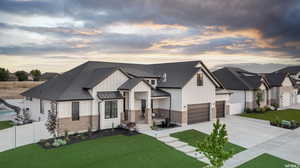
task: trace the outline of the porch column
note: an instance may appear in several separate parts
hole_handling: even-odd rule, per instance
[[[128,114],[128,118],[130,122],[135,122],[135,101],[134,103],[135,99],[135,95],[134,91],[129,91],[128,93],[129,101],[128,99],[129,103]]]
[[[146,120],[149,125],[152,125],[152,116],[151,101],[151,91],[148,91],[147,96],[147,104],[146,102],[147,107]]]

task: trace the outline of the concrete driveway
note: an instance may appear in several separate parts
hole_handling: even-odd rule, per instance
[[[267,141],[284,134],[292,131],[289,130],[275,127],[269,125],[269,122],[237,116],[229,116],[221,119],[221,122],[226,124],[226,126],[229,138],[229,141],[235,144],[248,148],[252,147]],[[196,130],[198,130],[209,134],[212,130],[213,126],[213,122],[204,122],[206,123],[195,124],[191,126],[190,127]]]
[[[267,141],[291,131],[286,129],[270,126],[268,121],[259,120],[236,116],[228,116],[225,118],[220,119],[222,123],[226,123],[227,130],[229,137],[229,141],[233,143],[246,148],[250,148],[257,145]],[[156,137],[163,135],[168,135],[177,132],[186,131],[184,130],[194,129],[205,133],[210,134],[212,130],[214,121],[204,122],[176,128],[166,130],[158,131],[148,131],[143,133]]]

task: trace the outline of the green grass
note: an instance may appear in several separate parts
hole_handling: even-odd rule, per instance
[[[258,119],[267,120],[271,121],[276,119],[276,117],[277,115],[280,120],[294,120],[300,122],[300,110],[290,109],[286,109],[288,110],[269,111],[270,112],[260,113],[246,113],[240,114],[240,116],[252,118]]]
[[[281,159],[268,154],[263,154],[243,164],[236,168],[285,168],[285,165],[290,164],[294,164],[288,161],[284,160]]]
[[[35,144],[22,147],[12,150],[0,153],[0,165],[4,168],[55,168],[53,167],[65,168],[69,167],[74,168],[147,168],[190,168],[203,167],[205,164],[180,152],[146,135],[138,135],[134,136],[115,136],[81,142],[77,144],[69,145],[56,149],[46,150]]]
[[[0,121],[0,130],[8,128],[13,126],[13,123],[10,121]]]
[[[204,140],[205,137],[208,136],[208,135],[198,131],[194,130],[189,130],[185,131],[172,134],[170,135],[173,137],[177,138],[181,141],[188,143],[188,144],[196,147],[197,143],[203,140]],[[247,149],[242,147],[231,143],[227,143],[225,146],[225,150],[227,150],[227,151],[232,149],[234,152],[234,154],[238,153]]]

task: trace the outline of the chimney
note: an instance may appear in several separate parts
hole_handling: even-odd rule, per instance
[[[167,74],[165,73],[163,73],[162,80],[163,78],[163,82],[167,82]]]

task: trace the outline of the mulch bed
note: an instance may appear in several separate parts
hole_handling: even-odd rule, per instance
[[[288,127],[288,126],[283,125],[274,123],[272,122],[270,122],[270,125],[277,127],[288,129],[292,130],[296,129],[300,127],[300,126],[299,122],[297,125]]]
[[[126,129],[122,128],[117,128],[113,129],[109,129],[101,130],[93,132],[78,133],[67,136],[69,137],[69,140],[66,145],[55,147],[51,145],[46,145],[48,144],[46,143],[51,144],[54,142],[54,138],[49,139],[45,140],[42,140],[39,142],[38,143],[42,148],[47,149],[52,149],[73,144],[78,143],[89,140],[97,139],[112,136],[121,135],[128,136],[132,136],[140,134],[136,131],[130,131]],[[56,139],[64,139],[64,137],[59,137]]]

